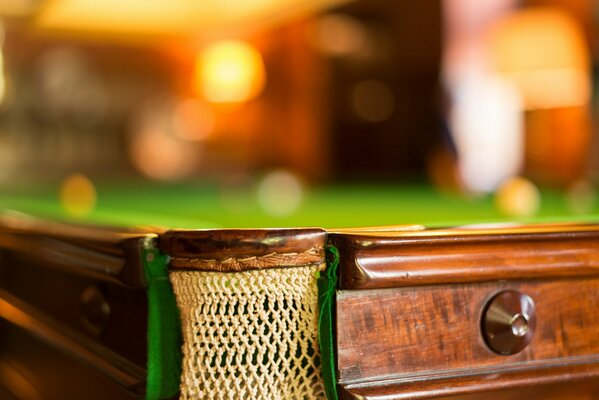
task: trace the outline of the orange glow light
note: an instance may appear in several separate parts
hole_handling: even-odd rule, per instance
[[[147,127],[133,133],[130,146],[130,154],[132,162],[136,169],[148,177],[157,180],[175,180],[183,178],[187,176],[193,171],[198,155],[195,148],[190,146],[189,143],[176,137],[169,135],[158,128]]]
[[[182,139],[193,141],[199,141],[204,139],[210,134],[214,127],[215,123],[215,117],[212,110],[197,100],[193,99],[186,99],[178,103],[173,111],[173,122],[175,130],[175,134]]]
[[[276,23],[292,16],[308,15],[317,11],[337,5],[348,0],[313,0],[309,1],[295,0],[254,0],[250,1],[230,0],[179,0],[175,1],[161,0],[54,0],[50,1],[24,0],[0,0],[0,14],[16,15],[29,14],[34,18],[35,27],[47,30],[51,30],[108,34],[115,34],[122,40],[127,35],[212,35],[211,37],[220,37],[224,34],[229,35],[233,32],[239,34]]]
[[[522,95],[525,109],[539,109],[585,105],[589,102],[591,94],[590,77],[590,58],[582,31],[575,21],[564,12],[550,8],[531,8],[514,13],[504,19],[496,26],[491,35],[490,48],[493,66],[496,71],[514,82]]]
[[[246,43],[239,41],[222,41],[214,44],[205,49],[196,61],[194,76],[194,86],[197,92],[202,94],[208,102],[219,103],[237,103],[247,101],[259,95],[264,87],[266,79],[264,64],[260,53],[253,47]]]

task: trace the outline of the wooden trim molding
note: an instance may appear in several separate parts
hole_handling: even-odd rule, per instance
[[[560,383],[572,386],[580,385],[580,381],[594,380],[599,379],[599,357],[589,357],[581,360],[561,360],[553,365],[546,365],[521,369],[515,368],[511,369],[480,371],[476,373],[472,371],[457,375],[443,375],[413,378],[408,381],[402,380],[390,380],[367,384],[357,385],[340,385],[340,399],[377,400],[414,400],[438,398],[448,396],[463,396],[469,394],[491,394],[490,398],[500,398],[496,391],[554,384]],[[592,397],[580,397],[587,399]]]
[[[113,283],[132,288],[146,288],[145,276],[140,258],[142,248],[147,241],[155,241],[158,235],[147,230],[124,229],[103,227],[96,227],[40,220],[32,217],[5,215],[0,215],[0,251],[10,252],[15,258],[42,268],[53,268],[75,274]]]
[[[87,337],[59,323],[44,313],[32,307],[3,290],[0,290],[0,317],[10,323],[39,338],[55,348],[78,359],[96,369],[128,391],[140,395],[145,391],[146,371],[133,363]]]
[[[210,230],[188,230],[168,231],[160,236],[159,245],[162,251],[171,256],[170,268],[225,272],[237,272],[247,270],[288,267],[309,265],[322,263],[324,259],[325,230],[308,228],[306,229],[279,229],[257,230],[250,229]]]
[[[599,276],[599,230],[596,225],[584,226],[562,227],[564,231],[546,230],[516,230],[512,232],[479,230],[477,234],[462,234],[460,230],[451,230],[455,235],[451,235],[446,231],[427,231],[403,232],[399,235],[363,234],[330,234],[329,242],[337,247],[340,253],[340,288],[350,290],[375,289],[440,284],[482,282],[509,279],[543,279]]]

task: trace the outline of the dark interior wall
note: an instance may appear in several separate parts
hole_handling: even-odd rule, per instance
[[[424,173],[427,154],[441,141],[441,130],[439,76],[442,42],[442,12],[440,0],[424,1],[363,0],[342,7],[339,12],[352,16],[371,28],[372,43],[371,56],[365,59],[335,59],[332,63],[333,90],[331,96],[332,108],[332,130],[331,157],[333,176],[339,179],[394,179],[410,177]],[[395,100],[394,111],[388,119],[380,122],[363,122],[352,113],[350,103],[352,88],[362,80],[375,80],[383,82],[392,90]]]

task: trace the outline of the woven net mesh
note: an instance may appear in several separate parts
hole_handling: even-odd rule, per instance
[[[319,399],[325,397],[320,368],[320,354],[318,344],[318,295],[317,282],[318,272],[324,269],[324,265],[319,265],[259,270],[231,273],[192,271],[171,271],[170,276],[182,318],[184,346],[183,374],[181,380],[181,399]]]

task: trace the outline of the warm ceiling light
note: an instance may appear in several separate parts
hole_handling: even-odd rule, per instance
[[[38,10],[45,5],[43,0],[9,0],[7,1],[0,1],[0,15],[4,17],[22,17],[32,15]]]
[[[511,80],[519,89],[526,109],[536,109],[575,106],[587,104],[591,97],[590,74],[590,58],[582,30],[575,21],[565,13],[556,9],[546,8],[532,8],[519,11],[508,16],[496,26],[491,35],[490,48],[492,65],[498,72]]]
[[[63,30],[88,31],[119,33],[161,33],[176,30],[180,26],[187,27],[194,23],[200,11],[193,1],[187,0],[172,2],[161,0],[131,0],[127,1],[115,0],[59,0],[50,2],[46,8],[41,12],[36,20],[36,25],[42,28]]]
[[[174,34],[195,35],[208,33],[217,37],[223,34],[237,33],[267,26],[291,17],[313,13],[349,0],[314,0],[308,1],[296,0],[203,0],[62,0],[42,1],[38,0],[0,0],[0,13],[4,10],[14,8],[13,4],[28,4],[32,2],[39,4],[34,24],[39,28],[64,31],[122,34]]]
[[[214,44],[205,49],[197,58],[194,76],[194,85],[197,91],[203,95],[208,101],[215,103],[236,103],[249,100],[259,95],[265,84],[265,69],[261,55],[255,48],[245,42],[237,41],[222,41]]]

